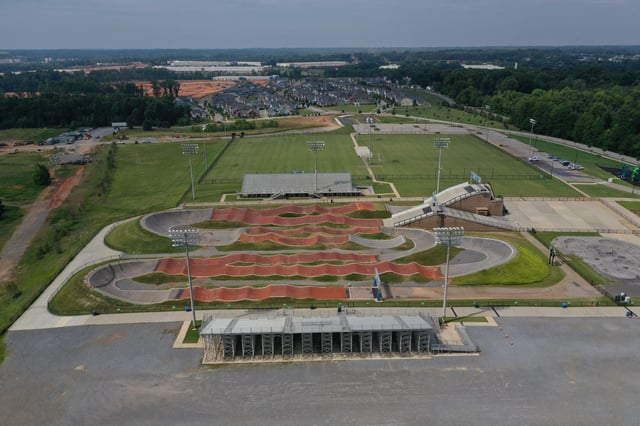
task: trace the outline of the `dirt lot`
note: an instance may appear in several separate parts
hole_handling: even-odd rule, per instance
[[[229,87],[236,85],[237,83],[233,81],[213,80],[179,80],[180,85],[179,96],[188,96],[199,99],[209,95],[217,93]],[[147,81],[137,81],[133,83],[143,88],[146,95],[151,96],[153,95],[151,83]]]

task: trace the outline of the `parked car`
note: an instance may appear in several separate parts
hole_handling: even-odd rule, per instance
[[[531,162],[535,162],[539,161],[539,158],[536,156],[532,156],[527,159]]]

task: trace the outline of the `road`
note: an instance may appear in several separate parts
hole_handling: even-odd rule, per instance
[[[0,407],[4,424],[99,425],[155,425],[159,424],[220,425],[514,425],[636,425],[640,410],[635,397],[640,391],[640,371],[635,366],[640,348],[640,321],[626,318],[517,318],[500,316],[496,326],[467,327],[468,335],[482,348],[479,356],[434,357],[430,359],[311,362],[284,364],[240,365],[215,368],[200,365],[201,349],[171,349],[180,323],[95,326],[8,333],[8,357],[0,368]]]

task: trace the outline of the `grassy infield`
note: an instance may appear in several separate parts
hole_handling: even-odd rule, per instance
[[[148,212],[173,207],[190,199],[188,159],[181,155],[179,144],[161,144],[118,145],[115,169],[109,171],[106,159],[108,147],[104,147],[98,152],[95,162],[86,169],[84,182],[74,190],[64,206],[54,212],[27,251],[19,267],[14,285],[3,284],[0,293],[0,331],[6,329],[99,229],[114,221]],[[320,172],[351,171],[355,182],[367,182],[365,169],[354,152],[349,135],[350,128],[312,136],[287,135],[237,139],[212,168],[212,163],[224,146],[222,141],[207,142],[209,170],[205,168],[203,152],[193,157],[194,174],[201,179],[196,188],[197,201],[217,201],[222,194],[236,191],[245,172],[285,172],[293,170],[313,171],[313,157],[306,149],[306,140],[322,138],[326,143],[325,151],[317,154]],[[576,192],[553,179],[508,179],[500,176],[523,176],[540,175],[538,171],[473,137],[452,136],[452,143],[443,156],[442,186],[461,182],[448,176],[466,174],[473,170],[492,183],[497,193],[504,196],[577,196]],[[429,138],[405,135],[384,136],[375,135],[372,150],[381,157],[372,164],[378,176],[400,176],[395,182],[403,196],[419,196],[434,190],[437,154]],[[8,207],[7,215],[11,220],[2,222],[0,245],[4,243],[19,220],[21,209],[29,204],[38,195],[38,188],[29,185],[32,164],[43,160],[42,154],[14,154],[0,157],[0,197]],[[133,222],[114,232],[135,237],[136,243],[126,248],[131,253],[172,252],[168,240],[146,234]],[[125,308],[126,304],[107,300],[101,295],[83,294],[69,307],[68,312],[87,312],[97,304],[107,311]],[[497,280],[499,276],[510,277],[523,266],[513,263],[475,277],[466,277],[458,280],[462,285],[476,282],[509,283],[509,279]],[[551,277],[543,266],[534,267],[540,272],[531,279],[514,281],[527,285],[545,285],[557,281],[558,277]],[[580,163],[587,165],[586,154],[580,154]],[[527,251],[525,242],[518,242],[521,251]],[[544,256],[531,249],[532,258]],[[55,311],[60,312],[67,310],[62,303]],[[66,288],[57,301],[66,299]],[[307,302],[277,301],[290,304]],[[504,268],[514,270],[506,275]]]

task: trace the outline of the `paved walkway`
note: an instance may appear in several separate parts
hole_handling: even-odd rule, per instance
[[[147,323],[165,323],[188,322],[192,320],[192,313],[183,311],[148,313],[106,314],[94,316],[88,315],[58,317],[50,314],[46,315],[35,315],[30,309],[11,327],[9,331],[20,331],[78,326]],[[556,318],[625,317],[627,313],[626,307],[571,307],[567,308],[557,307],[496,307],[494,312],[492,308],[455,307],[455,302],[453,306],[458,317],[477,316],[496,318],[501,317],[551,317]],[[256,316],[274,314],[273,310],[262,312],[243,310],[204,310],[196,312],[197,320],[202,319],[205,314],[220,317],[240,317],[249,315]],[[442,313],[442,308],[387,308],[357,308],[358,312],[369,311],[373,314],[396,314],[400,312],[417,312],[426,313],[436,317]],[[326,315],[336,313],[336,308],[311,310],[303,309],[292,310],[295,315]],[[452,315],[449,309],[447,315]]]
[[[68,325],[82,325],[77,321],[82,317],[61,317],[51,314],[48,310],[48,303],[64,284],[78,271],[90,265],[99,263],[107,260],[120,258],[121,252],[116,251],[109,248],[104,244],[104,239],[109,232],[116,226],[131,219],[115,223],[102,229],[78,254],[65,268],[35,301],[11,327],[9,330],[21,330],[30,329],[53,328]]]

